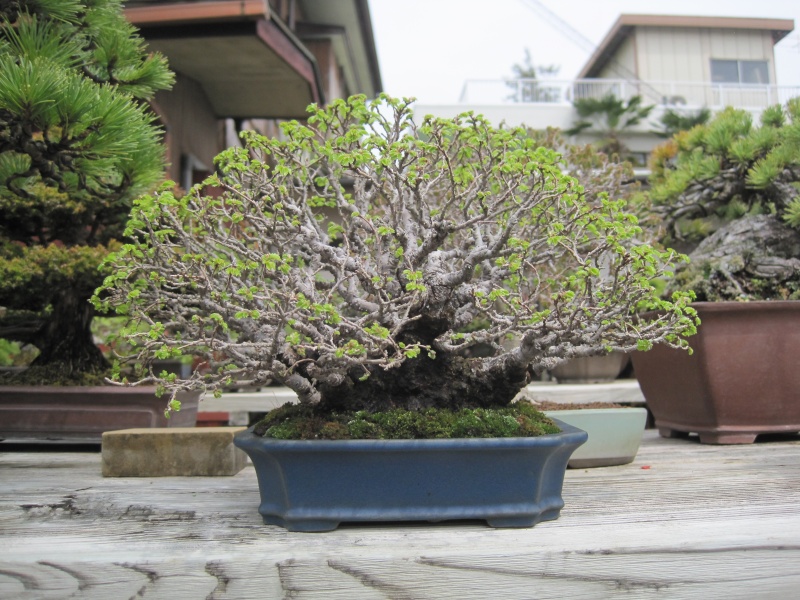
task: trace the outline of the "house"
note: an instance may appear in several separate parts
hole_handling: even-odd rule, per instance
[[[520,80],[489,82],[467,82],[459,104],[447,106],[417,105],[416,113],[451,117],[466,110],[482,113],[494,123],[521,124],[538,129],[553,127],[568,129],[579,119],[571,103],[577,99],[591,97],[600,98],[610,93],[624,100],[640,94],[645,105],[654,104],[655,108],[649,119],[625,133],[625,143],[640,161],[663,139],[652,133],[661,114],[668,109],[686,113],[707,107],[715,111],[729,106],[751,110],[756,115],[766,107],[800,95],[800,87],[781,87],[776,82],[773,46],[795,29],[793,21],[782,19],[642,15],[624,14],[619,17],[574,81]],[[596,135],[582,133],[575,141],[586,142],[596,139]]]
[[[185,1],[132,0],[125,3],[126,18],[139,29],[150,50],[164,53],[177,77],[173,90],[158,93],[152,104],[165,129],[169,166],[168,177],[186,188],[203,179],[213,168],[213,158],[226,147],[238,143],[238,132],[245,128],[258,130],[267,135],[277,135],[279,120],[304,118],[309,103],[324,104],[334,99],[360,93],[372,97],[381,92],[382,84],[367,0],[207,0]]]
[[[781,100],[776,83],[773,46],[793,30],[793,20],[641,15],[621,15],[578,76],[579,79],[597,78],[630,80],[635,90],[648,99],[664,105],[717,107],[731,105],[749,108],[760,108]]]

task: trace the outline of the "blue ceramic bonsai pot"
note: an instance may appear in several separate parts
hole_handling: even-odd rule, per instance
[[[335,529],[341,522],[368,521],[435,521],[465,519],[483,519],[492,527],[530,527],[541,521],[556,519],[564,503],[561,496],[564,474],[571,455],[587,438],[586,432],[554,419],[563,432],[539,437],[411,440],[288,441],[258,437],[250,429],[237,435],[233,443],[249,455],[255,467],[261,495],[260,513],[265,523],[282,526],[291,531],[327,531]]]

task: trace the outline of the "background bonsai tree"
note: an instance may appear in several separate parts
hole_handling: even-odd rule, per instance
[[[800,169],[800,99],[793,99],[785,108],[774,106],[762,112],[761,126],[755,126],[748,111],[726,109],[709,123],[679,134],[654,152],[648,210],[654,211],[658,227],[658,236],[665,244],[691,253],[689,264],[682,267],[668,289],[692,289],[700,300],[728,300],[800,298]]]
[[[448,121],[427,116],[417,125],[407,102],[384,97],[372,104],[358,96],[323,108],[312,107],[308,125],[286,123],[282,141],[245,133],[246,148],[228,150],[217,159],[220,173],[204,182],[222,191],[218,198],[203,196],[199,186],[181,199],[166,191],[137,200],[127,232],[135,239],[109,258],[102,308],[114,307],[132,320],[126,337],[141,347],[140,359],[189,353],[201,355],[218,368],[187,380],[159,379],[168,389],[217,388],[231,377],[261,382],[271,379],[294,389],[302,403],[318,405],[319,410],[497,406],[508,405],[526,381],[529,364],[537,373],[571,357],[648,347],[655,342],[684,347],[695,326],[685,294],[670,301],[658,300],[651,281],[670,272],[672,255],[634,241],[640,229],[621,201],[603,195],[588,203],[576,180],[562,173],[559,154],[538,145],[523,129],[496,129],[471,112]],[[491,356],[465,359],[466,350],[477,344],[490,344]],[[663,308],[661,316],[637,320],[632,313],[645,308]],[[463,331],[478,320],[484,326]]]
[[[573,104],[581,120],[575,123],[572,127],[564,132],[568,135],[576,135],[587,130],[593,130],[599,134],[601,138],[597,145],[599,150],[611,156],[616,156],[618,160],[625,160],[628,149],[621,139],[621,135],[625,130],[638,124],[648,117],[655,105],[643,106],[641,95],[633,96],[626,101],[617,97],[612,92],[601,98],[583,98],[575,100]]]
[[[664,111],[658,121],[658,129],[652,132],[661,137],[670,138],[682,131],[687,131],[698,125],[702,125],[707,124],[711,117],[711,112],[709,108],[704,107],[695,111],[689,111],[671,108]]]
[[[0,305],[7,308],[0,320],[0,337],[36,346],[41,352],[32,364],[49,368],[48,378],[63,379],[109,367],[92,339],[90,324],[94,311],[89,299],[104,277],[97,268],[122,234],[133,197],[151,190],[163,176],[164,160],[160,131],[144,102],[157,90],[169,88],[174,79],[162,57],[146,53],[143,43],[123,17],[118,0],[23,0],[0,3]]]
[[[598,151],[592,144],[570,144],[564,138],[561,131],[555,128],[545,130],[528,129],[528,134],[537,146],[543,146],[558,153],[561,170],[572,176],[583,189],[585,201],[600,208],[604,197],[629,201],[639,192],[641,187],[634,177],[634,170],[630,163],[613,161],[611,156]]]

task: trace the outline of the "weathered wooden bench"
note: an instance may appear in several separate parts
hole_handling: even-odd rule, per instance
[[[319,534],[290,533],[261,523],[257,510],[259,496],[252,466],[231,477],[102,478],[98,452],[52,451],[0,444],[0,598],[132,598],[224,598],[379,599],[666,598],[791,598],[800,590],[800,440],[796,436],[744,446],[705,446],[691,440],[666,440],[647,430],[635,463],[617,467],[568,471],[564,487],[565,506],[559,519],[528,529],[495,530],[477,522],[344,525],[334,532]]]

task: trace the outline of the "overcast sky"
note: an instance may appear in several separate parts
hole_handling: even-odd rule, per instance
[[[673,0],[669,2],[642,0],[486,0],[369,0],[384,89],[393,96],[414,96],[423,104],[456,103],[465,81],[471,79],[501,79],[513,76],[512,65],[523,62],[526,47],[530,50],[534,65],[560,65],[559,79],[573,79],[620,14],[664,14],[794,19],[796,29],[800,27],[800,0]],[[797,29],[774,47],[778,84],[800,86],[800,35]],[[539,6],[543,6],[560,19],[549,17]]]

